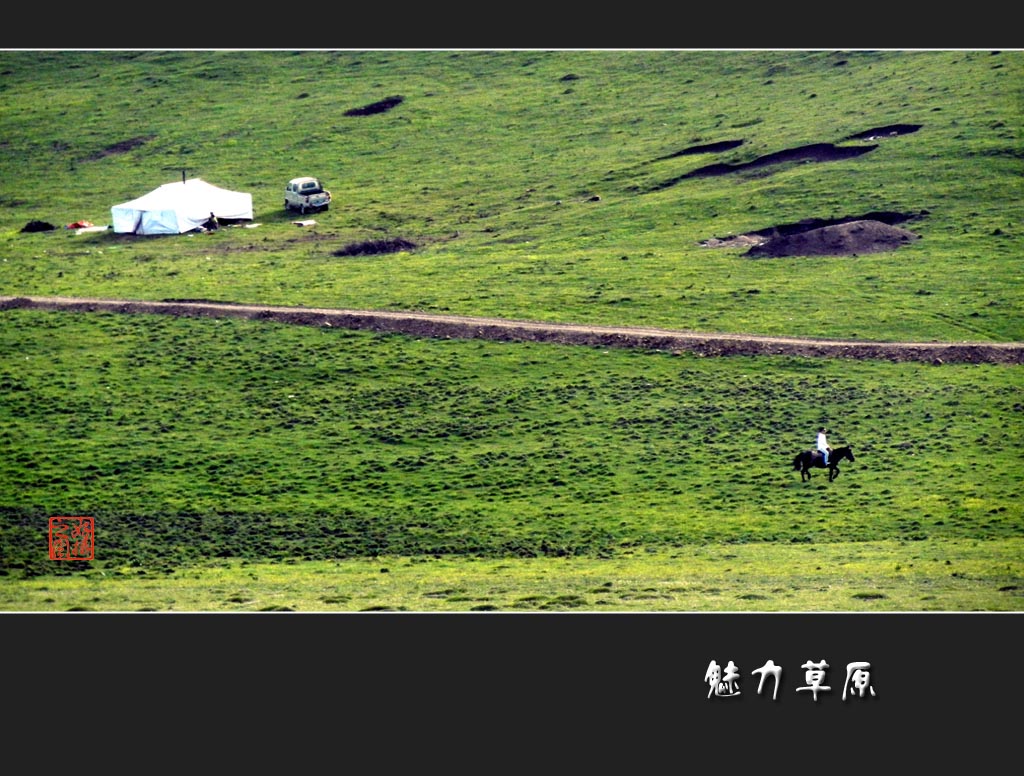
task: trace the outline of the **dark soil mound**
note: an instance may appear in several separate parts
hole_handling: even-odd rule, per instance
[[[775,238],[753,247],[745,255],[756,257],[815,256],[843,256],[892,251],[920,237],[902,228],[872,220],[859,220],[824,227]]]
[[[20,231],[23,233],[31,233],[36,232],[51,231],[57,229],[54,225],[47,222],[36,220],[32,220],[25,224],[25,225]]]
[[[895,124],[874,128],[848,136],[846,140],[874,140],[887,137],[893,137],[913,133],[921,129],[923,125],[917,124]]]
[[[730,247],[759,246],[775,240],[829,227],[850,224],[854,222],[877,222],[891,226],[922,218],[930,213],[926,210],[922,210],[917,213],[902,213],[894,211],[871,211],[860,214],[827,219],[821,218],[807,218],[800,221],[775,225],[736,236],[714,237],[700,242],[705,247]]]
[[[118,142],[99,151],[85,158],[86,161],[97,161],[105,157],[128,152],[144,145],[154,139],[153,135],[141,136]]]
[[[392,238],[392,239],[368,241],[350,244],[333,252],[332,256],[339,257],[378,255],[383,254],[414,250],[417,246],[413,243],[401,238]]]
[[[828,219],[818,218],[809,218],[793,223],[780,224],[750,233],[751,235],[762,237],[762,243],[770,239],[802,233],[816,229],[859,221],[871,221],[880,222],[891,226],[922,217],[930,213],[926,209],[916,213],[903,213],[895,211],[870,211],[859,215]]]
[[[708,144],[692,146],[660,158],[662,160],[666,160],[688,155],[695,155],[709,153],[718,153],[733,149],[743,144],[745,140],[740,139],[734,140],[722,141]]]
[[[395,107],[404,101],[404,97],[396,95],[388,97],[384,99],[362,107],[346,110],[344,116],[362,116],[373,115],[385,112]]]

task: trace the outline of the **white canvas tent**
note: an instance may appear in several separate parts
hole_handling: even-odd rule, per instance
[[[221,220],[249,220],[253,219],[252,194],[219,188],[200,179],[196,178],[165,184],[138,198],[110,208],[114,232],[144,235],[185,233],[203,225],[209,218],[211,211]]]

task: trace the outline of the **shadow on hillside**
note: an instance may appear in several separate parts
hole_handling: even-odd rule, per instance
[[[876,149],[878,145],[862,146],[839,146],[829,143],[819,143],[785,150],[765,155],[745,163],[716,163],[704,166],[667,180],[650,188],[651,192],[663,190],[688,179],[718,176],[769,167],[786,163],[801,162],[828,162],[841,160],[863,155]]]
[[[866,154],[878,148],[877,143],[872,145],[843,146],[830,143],[815,143],[771,153],[743,163],[715,163],[703,166],[655,185],[648,192],[661,191],[688,179],[718,176],[771,167],[788,163],[829,162],[852,158]],[[866,130],[846,137],[843,141],[858,140],[873,141],[913,133],[922,128],[920,124],[893,124]],[[689,147],[654,160],[662,161],[688,155],[708,153],[719,153],[737,148],[745,142],[742,138]]]

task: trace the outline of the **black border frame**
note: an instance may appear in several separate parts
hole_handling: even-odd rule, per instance
[[[1015,761],[1024,613],[1013,613],[777,614],[206,614],[0,613],[6,707],[18,718],[8,729],[11,762],[19,749],[40,761],[53,751],[55,728],[64,730],[58,766],[81,762],[68,754],[68,727],[75,727],[85,746],[85,762],[118,761],[133,744],[149,764],[182,760],[198,767],[195,746],[221,749],[223,761],[238,764],[251,757],[264,765],[281,749],[297,763],[319,751],[343,768],[358,751],[388,771],[405,751],[422,768],[472,763],[474,773],[503,766],[547,770],[567,764],[579,771],[591,764],[632,772],[689,767],[702,759],[732,773],[742,763],[824,770],[905,764],[981,767]],[[402,28],[393,28],[393,9],[372,10],[338,25],[325,23],[322,8],[246,12],[238,22],[215,10],[210,21],[130,14],[131,34],[108,18],[6,29],[5,49],[739,49],[1018,49],[997,42],[1017,29],[1000,11],[973,6],[968,18],[948,10],[946,20],[893,19],[888,10],[863,6],[798,12],[775,7],[736,32],[731,15],[684,9],[677,23],[664,11],[597,14],[609,20],[590,32],[580,10],[564,11],[573,21],[552,22],[553,8],[539,14],[519,6],[513,18],[479,24],[470,11],[402,13]],[[850,660],[871,661],[876,698],[843,702],[838,698],[843,667]],[[710,699],[703,677],[711,660],[740,666],[742,696]],[[805,660],[828,660],[833,691],[817,702],[796,693]],[[751,671],[769,659],[784,667],[779,702],[758,695]],[[487,759],[470,759],[479,748]]]

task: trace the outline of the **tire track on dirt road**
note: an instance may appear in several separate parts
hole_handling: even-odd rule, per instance
[[[1024,364],[1024,342],[890,342],[760,336],[756,335],[696,332],[645,327],[584,325],[416,312],[358,310],[245,304],[204,300],[170,299],[155,301],[68,297],[0,296],[0,310],[25,309],[82,312],[107,312],[129,314],[162,314],[180,317],[239,318],[302,325],[409,334],[422,337],[457,339],[482,339],[513,342],[543,342],[602,347],[620,347],[694,353],[703,356],[768,355],[886,360],[899,362]]]

